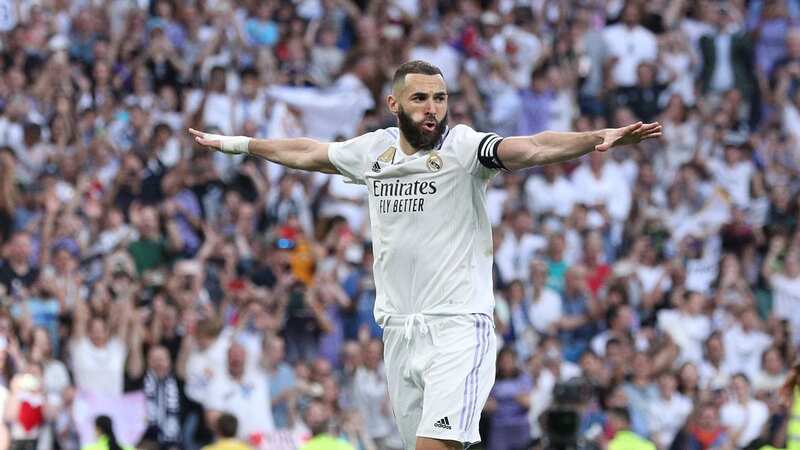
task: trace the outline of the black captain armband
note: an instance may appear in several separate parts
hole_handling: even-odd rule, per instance
[[[490,133],[481,140],[478,147],[478,161],[483,166],[490,169],[499,169],[508,170],[499,159],[498,154],[499,145],[504,140],[498,134]]]

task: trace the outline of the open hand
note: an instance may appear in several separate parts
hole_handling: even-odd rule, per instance
[[[189,127],[189,133],[195,137],[195,141],[201,145],[210,147],[228,154],[240,154],[247,153],[250,138],[243,136],[227,136],[202,132]]]
[[[603,142],[595,147],[595,150],[602,152],[606,151],[612,147],[616,147],[631,144],[635,144],[647,139],[661,137],[662,126],[657,122],[646,124],[638,122],[625,127],[608,129],[604,130],[603,138]]]

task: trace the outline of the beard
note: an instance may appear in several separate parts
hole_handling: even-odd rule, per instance
[[[398,123],[401,132],[411,146],[417,150],[432,150],[439,142],[446,129],[448,117],[447,114],[437,123],[435,128],[431,131],[427,131],[423,126],[423,122],[431,117],[427,117],[421,121],[416,123],[400,106],[398,114]]]

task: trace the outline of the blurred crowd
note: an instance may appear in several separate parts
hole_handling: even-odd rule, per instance
[[[405,60],[424,59],[441,67],[449,90],[449,121],[506,136],[621,126],[638,120],[662,122],[664,138],[566,163],[496,176],[488,191],[495,255],[496,331],[502,342],[496,384],[481,420],[485,449],[530,449],[549,434],[543,422],[558,384],[578,377],[592,387],[579,406],[581,436],[604,445],[627,418],[631,430],[660,449],[740,449],[783,444],[788,413],[777,393],[797,355],[800,325],[800,0],[243,0],[0,0],[0,412],[0,449],[77,449],[111,428],[106,419],[96,435],[83,433],[86,411],[101,398],[129,411],[135,397],[142,422],[116,420],[114,426],[134,427],[135,442],[119,442],[149,449],[198,449],[220,437],[234,437],[257,449],[293,449],[323,430],[358,450],[402,449],[387,398],[380,329],[371,315],[375,297],[366,191],[335,176],[292,171],[252,158],[211,153],[194,145],[185,129],[270,138],[307,136],[337,141],[395,123],[384,104],[393,70]]]

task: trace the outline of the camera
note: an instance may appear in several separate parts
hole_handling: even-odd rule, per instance
[[[553,405],[544,414],[544,449],[551,450],[586,450],[596,448],[593,444],[588,442],[580,436],[581,414],[582,406],[590,401],[592,394],[592,385],[586,378],[575,378],[570,380],[557,383],[553,389]]]

